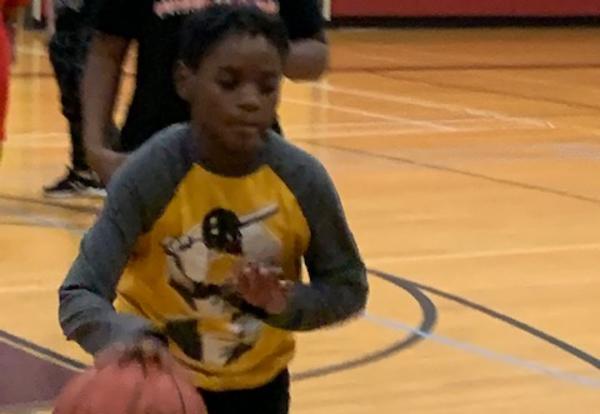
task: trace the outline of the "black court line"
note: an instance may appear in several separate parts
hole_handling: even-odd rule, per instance
[[[431,332],[437,320],[437,309],[433,303],[422,291],[428,292],[435,295],[454,302],[505,323],[521,331],[531,335],[567,353],[589,365],[600,370],[600,360],[589,353],[565,341],[540,330],[526,323],[460,296],[426,285],[409,280],[393,274],[375,269],[368,269],[369,273],[393,284],[409,292],[421,307],[423,314],[423,319],[420,326],[420,332]],[[299,381],[331,374],[358,367],[390,357],[401,350],[415,344],[424,339],[420,334],[418,339],[413,334],[383,350],[349,361],[334,365],[318,368],[293,375],[293,381]],[[79,369],[86,369],[85,365],[79,362],[63,356],[40,346],[0,330],[0,336],[18,344],[36,351]]]
[[[10,195],[8,194],[0,194],[0,200],[38,205],[48,207],[57,208],[83,213],[95,214],[99,211],[99,207],[87,206],[63,203],[54,201],[40,199],[28,197]]]
[[[324,376],[354,369],[386,359],[407,348],[417,344],[425,339],[422,335],[412,333],[406,337],[384,348],[353,359],[335,364],[328,365],[297,373],[292,375],[293,381],[301,381]],[[407,292],[415,299],[421,310],[422,318],[418,328],[419,332],[431,333],[437,321],[437,310],[433,302],[413,284],[404,280],[392,279],[373,273],[372,275],[390,283]],[[61,362],[75,370],[86,369],[86,365],[29,341],[0,330],[0,336],[11,342]]]
[[[544,97],[538,97],[514,92],[500,91],[483,87],[476,86],[458,85],[440,81],[435,81],[407,78],[391,73],[378,72],[376,75],[383,78],[391,80],[415,83],[423,84],[429,86],[455,90],[496,95],[505,97],[522,99],[566,106],[575,109],[581,109],[590,110],[596,112],[600,111],[600,106],[590,104],[582,103],[559,99]],[[548,116],[554,116],[550,114]]]
[[[388,358],[404,349],[417,344],[419,342],[425,340],[424,336],[413,332],[404,339],[397,342],[382,350],[371,353],[355,359],[322,367],[292,375],[293,381],[299,381],[311,378],[319,377],[364,366]],[[385,275],[381,275],[373,272],[372,275],[380,278],[408,292],[420,306],[422,315],[422,319],[418,328],[419,332],[431,333],[437,321],[437,309],[433,302],[411,282],[397,278],[390,278]]]
[[[470,171],[442,165],[419,161],[408,158],[377,153],[335,145],[323,143],[324,140],[294,140],[297,142],[307,145],[340,151],[366,157],[382,159],[413,166],[465,176],[471,178],[483,180],[494,183],[553,195],[585,202],[600,206],[600,199],[553,188],[544,186],[500,178]]]
[[[595,368],[600,370],[600,360],[589,353],[565,341],[551,335],[523,322],[497,311],[454,294],[449,293],[433,287],[408,280],[396,275],[375,269],[369,269],[370,273],[390,281],[399,281],[406,284],[410,284],[419,289],[449,300],[484,314],[540,339],[556,347]]]
[[[41,346],[17,336],[11,334],[0,329],[0,338],[3,338],[9,342],[38,353],[60,362],[74,369],[78,370],[85,369],[86,365],[80,362],[57,353],[47,348]]]

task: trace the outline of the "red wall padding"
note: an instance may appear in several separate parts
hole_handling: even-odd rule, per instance
[[[583,16],[600,15],[600,0],[332,0],[332,17],[359,16],[396,16],[400,17],[429,16],[536,16]]]

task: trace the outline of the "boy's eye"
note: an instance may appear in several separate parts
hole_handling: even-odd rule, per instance
[[[223,77],[217,79],[217,82],[220,87],[225,90],[233,90],[240,84],[237,80],[232,77]]]
[[[259,79],[258,86],[260,92],[265,95],[270,95],[277,91],[279,85],[279,81],[280,81],[279,77],[268,74],[269,75],[263,76]]]
[[[259,85],[259,89],[261,93],[265,95],[269,95],[275,92],[277,88],[277,82],[264,82]]]

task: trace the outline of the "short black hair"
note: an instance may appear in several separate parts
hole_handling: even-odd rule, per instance
[[[225,37],[232,34],[248,34],[254,36],[261,35],[275,47],[284,61],[289,51],[289,40],[286,28],[282,20],[276,15],[270,15],[262,11],[257,6],[245,6],[221,4],[216,4],[208,7],[189,16],[184,23],[181,33],[179,59],[187,66],[193,69],[197,69],[208,52]]]

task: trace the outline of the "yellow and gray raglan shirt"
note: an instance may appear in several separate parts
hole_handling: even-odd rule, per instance
[[[346,221],[338,195],[326,171],[316,159],[273,133],[269,133],[258,163],[252,173],[241,177],[229,177],[213,173],[199,162],[197,143],[187,123],[164,129],[133,154],[112,180],[104,210],[97,222],[83,238],[80,252],[60,290],[60,320],[66,336],[76,341],[88,352],[94,353],[117,341],[131,341],[144,335],[158,332],[168,340],[169,348],[179,361],[195,373],[195,385],[210,390],[244,389],[259,386],[269,381],[288,365],[294,353],[294,340],[291,331],[312,330],[345,320],[360,311],[365,305],[368,290],[364,266]],[[226,283],[236,263],[247,260],[282,268],[285,280],[300,281],[303,257],[311,282],[295,284],[286,310],[281,315],[271,316],[246,302]]]

